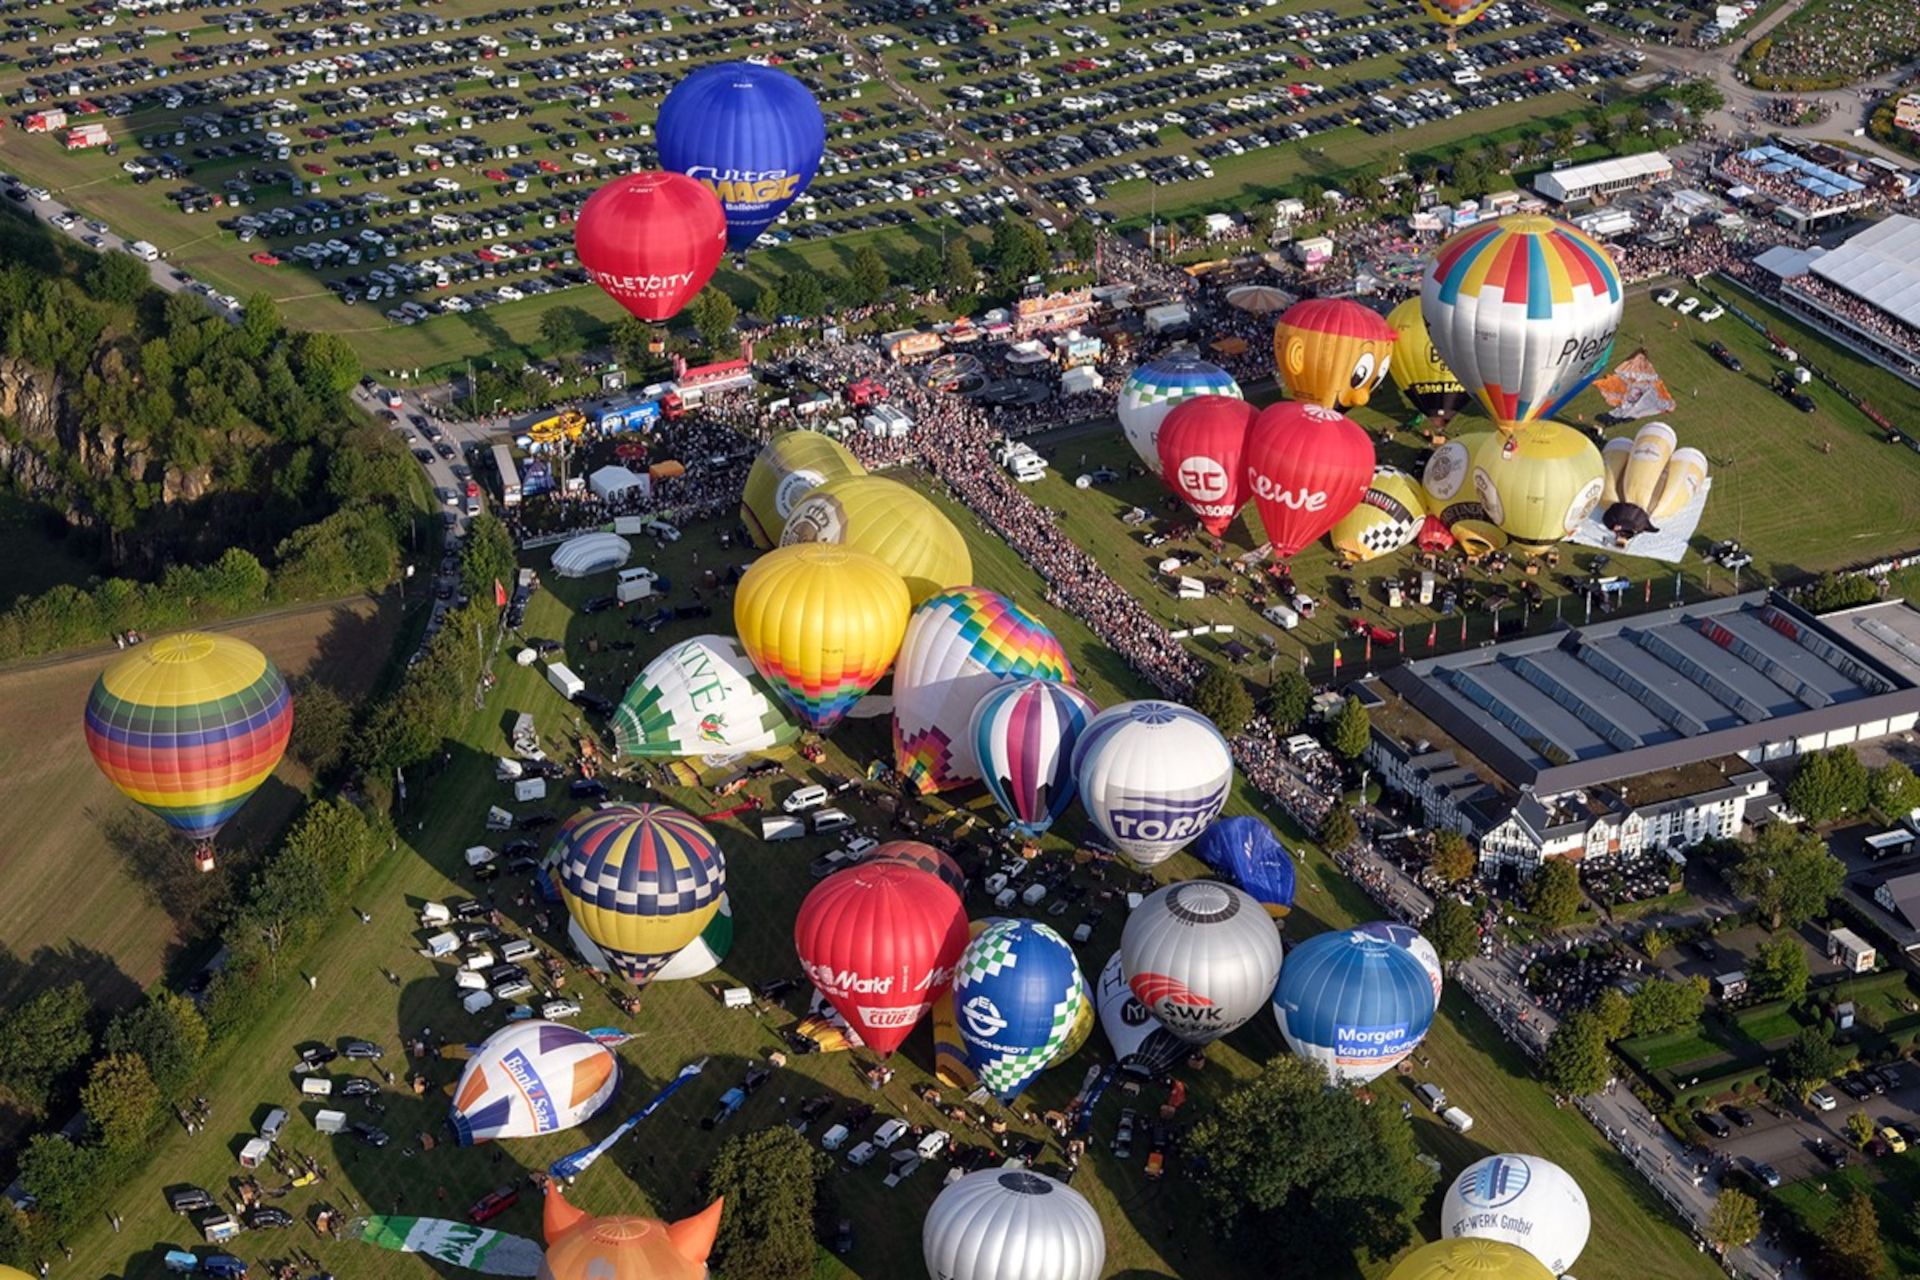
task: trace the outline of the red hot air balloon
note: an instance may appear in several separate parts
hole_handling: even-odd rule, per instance
[[[1218,537],[1231,524],[1248,497],[1242,457],[1249,430],[1259,411],[1244,400],[1222,396],[1198,396],[1182,401],[1164,419],[1156,441],[1164,479],[1198,517],[1208,531]]]
[[[1247,484],[1275,553],[1285,559],[1321,536],[1358,504],[1366,492],[1375,464],[1374,446],[1366,431],[1335,410],[1298,402],[1277,402],[1260,413],[1249,432],[1245,452]]]
[[[961,898],[936,875],[892,858],[866,863],[833,874],[815,886],[802,903],[795,926],[796,949],[808,976],[870,1048],[885,1058],[894,1051],[952,982],[955,967],[970,938]]]
[[[597,190],[587,201],[576,221],[575,240],[579,259],[594,282],[640,320],[659,321],[674,317],[709,281],[725,252],[727,231],[725,211],[714,191],[697,181],[677,173],[641,172],[616,179]]]

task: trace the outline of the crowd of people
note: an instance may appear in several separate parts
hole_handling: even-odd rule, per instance
[[[1783,285],[1784,293],[1805,299],[1818,310],[1830,313],[1854,327],[1869,332],[1882,344],[1906,358],[1908,371],[1920,373],[1920,329],[1810,273],[1787,280]]]

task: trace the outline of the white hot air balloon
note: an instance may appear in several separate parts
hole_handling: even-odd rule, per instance
[[[698,635],[670,646],[646,665],[611,716],[618,755],[669,758],[767,750],[794,741],[799,733],[786,708],[754,669],[737,639],[730,636]]]
[[[1441,1221],[1443,1237],[1501,1241],[1525,1250],[1558,1276],[1572,1269],[1589,1239],[1592,1218],[1584,1191],[1562,1167],[1534,1155],[1497,1154],[1483,1158],[1463,1170],[1450,1187],[1443,1201]]]
[[[1146,700],[1118,704],[1092,719],[1074,746],[1073,769],[1081,802],[1098,830],[1117,850],[1141,868],[1159,864],[1196,839],[1220,813],[1232,784],[1233,764],[1229,746],[1211,721],[1190,708],[1170,702]]]
[[[1163,465],[1158,450],[1158,434],[1163,421],[1183,401],[1202,395],[1223,395],[1243,400],[1243,392],[1231,375],[1220,367],[1188,353],[1175,353],[1152,360],[1136,368],[1122,384],[1115,413],[1129,443],[1154,475],[1161,474]]]
[[[963,1176],[944,1189],[931,1206],[923,1225],[923,1253],[931,1280],[1097,1280],[1104,1268],[1106,1248],[1099,1216],[1085,1198],[1065,1184],[1047,1176],[1016,1168],[990,1168]]]
[[[1116,951],[1103,968],[1095,992],[1096,1005],[1100,1024],[1120,1065],[1148,1076],[1157,1076],[1169,1070],[1192,1053],[1192,1046],[1172,1034],[1134,995],[1126,980],[1120,952]]]
[[[1275,921],[1251,894],[1216,881],[1198,880],[1171,884],[1150,895],[1128,918],[1122,934],[1121,961],[1132,993],[1172,1034],[1191,1044],[1206,1044],[1237,1029],[1263,1008],[1270,998],[1282,968],[1282,946]]]

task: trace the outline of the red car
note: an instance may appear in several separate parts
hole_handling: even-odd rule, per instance
[[[1349,626],[1351,635],[1369,635],[1374,643],[1388,645],[1396,643],[1399,639],[1399,631],[1376,623],[1372,623],[1358,616],[1350,618]]]
[[[324,176],[329,172],[326,166],[316,163],[306,163],[301,167],[308,173],[320,176]]]
[[[468,1214],[471,1223],[480,1224],[500,1215],[517,1204],[520,1194],[516,1188],[509,1186],[497,1189],[484,1195],[470,1207]]]
[[[261,251],[251,254],[251,260],[257,264],[271,267],[281,265],[282,260],[277,256],[267,251]]]
[[[538,167],[542,172],[551,173],[555,173],[560,171],[560,167],[554,162],[542,159],[537,162]]]
[[[503,182],[508,180],[508,175],[503,171],[499,169],[489,169],[484,172],[484,176],[492,181],[499,182]]]

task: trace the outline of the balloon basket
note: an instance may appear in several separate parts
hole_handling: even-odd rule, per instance
[[[215,855],[211,846],[205,844],[196,847],[193,856],[193,860],[196,871],[203,874],[212,872],[216,866]]]

